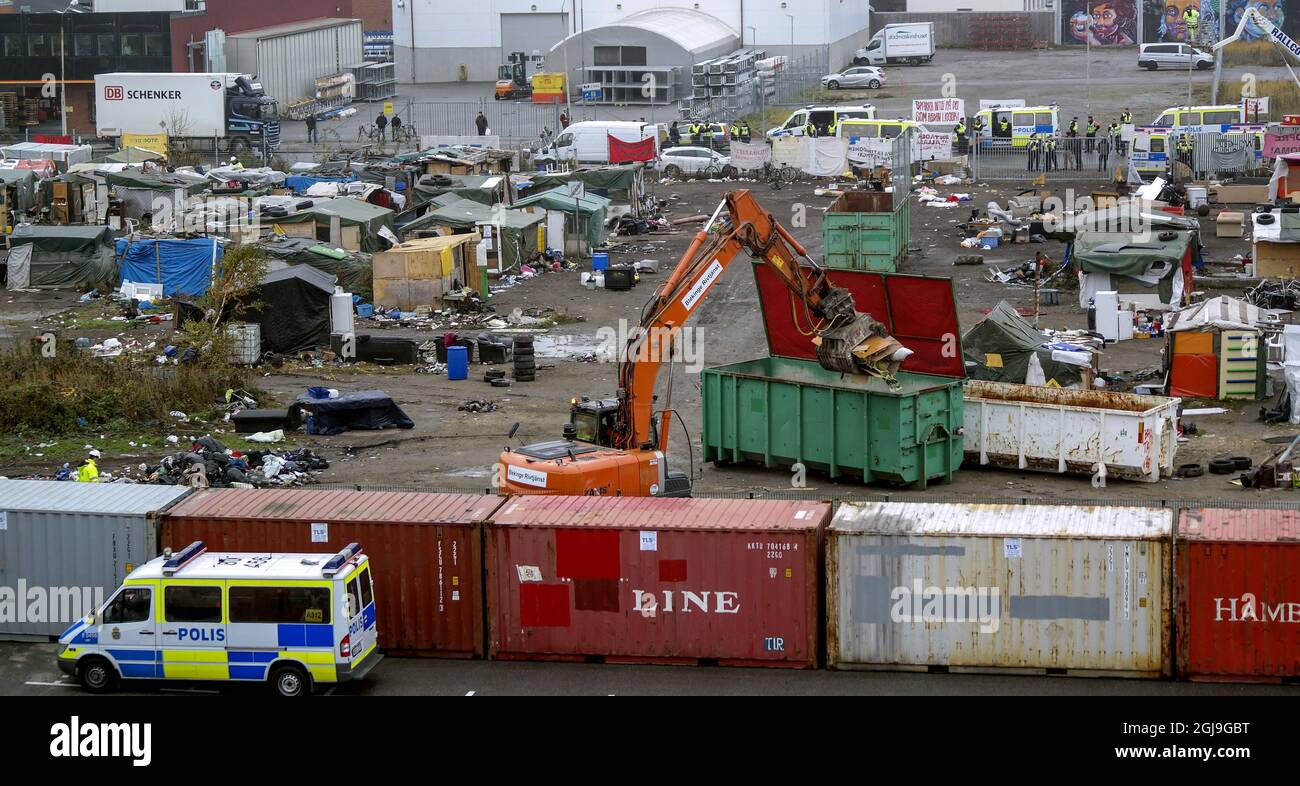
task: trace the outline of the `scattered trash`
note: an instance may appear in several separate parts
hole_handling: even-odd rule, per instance
[[[283,430],[278,429],[270,432],[259,432],[246,437],[247,441],[263,443],[276,443],[283,442],[285,438]]]
[[[489,413],[497,410],[497,404],[489,400],[470,400],[460,404],[457,411],[462,411],[474,413]]]

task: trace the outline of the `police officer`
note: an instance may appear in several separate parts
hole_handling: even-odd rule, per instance
[[[1039,156],[1040,142],[1037,135],[1031,135],[1028,140],[1026,146],[1028,157],[1027,171],[1032,171],[1037,170],[1039,163]]]
[[[1108,159],[1111,147],[1111,144],[1108,137],[1102,137],[1098,139],[1096,148],[1098,155],[1098,172],[1102,172],[1107,169]]]
[[[816,125],[810,120],[804,128],[804,136],[811,138],[816,138],[818,134]]]
[[[1121,136],[1122,131],[1118,123],[1112,122],[1107,132],[1109,137],[1110,145],[1110,149],[1117,155],[1123,155]]]
[[[1005,116],[1000,119],[998,128],[999,135],[1009,138],[1011,137],[1012,127]]]
[[[974,138],[979,138],[982,134],[984,130],[984,122],[982,116],[977,114],[974,119],[972,126],[973,134]]]
[[[1095,121],[1094,117],[1090,115],[1088,119],[1088,123],[1085,134],[1086,138],[1086,149],[1088,153],[1094,152],[1096,138],[1101,126]]]
[[[1126,107],[1120,117],[1120,124],[1130,124],[1133,122],[1132,117],[1132,113]]]
[[[698,144],[701,138],[701,125],[697,122],[692,122],[688,129],[689,135],[690,137],[689,144]]]
[[[1178,139],[1176,146],[1178,160],[1190,169],[1192,168],[1193,152],[1193,145],[1189,134],[1183,134]]]
[[[746,121],[742,120],[740,123],[740,129],[742,141],[745,143],[750,143],[751,139],[751,129]]]
[[[967,127],[964,118],[961,118],[954,129],[958,150],[963,153],[967,150]]]
[[[742,140],[742,135],[739,121],[736,121],[731,124],[729,131],[731,141],[738,142]]]
[[[838,125],[838,120],[833,119],[827,127],[826,132],[826,136],[831,137],[836,136]]]
[[[1055,138],[1044,135],[1044,141],[1046,153],[1045,170],[1050,171],[1058,169],[1057,156],[1056,158],[1057,142]]]
[[[1194,42],[1198,39],[1199,11],[1193,6],[1189,6],[1184,12],[1182,18],[1187,30],[1187,41]]]

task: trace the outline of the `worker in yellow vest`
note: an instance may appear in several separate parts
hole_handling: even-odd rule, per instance
[[[96,461],[102,456],[99,450],[91,450],[86,459],[78,468],[76,478],[77,482],[98,482],[99,474]]]

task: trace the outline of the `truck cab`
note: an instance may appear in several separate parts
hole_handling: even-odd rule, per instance
[[[267,96],[260,83],[245,75],[239,75],[233,81],[233,86],[228,83],[226,92],[227,110],[227,131],[232,149],[236,148],[236,140],[243,140],[252,149],[260,148],[264,134],[270,150],[278,148],[280,141],[280,127],[277,101],[272,97]]]

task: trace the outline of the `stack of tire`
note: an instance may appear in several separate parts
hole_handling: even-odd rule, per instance
[[[535,381],[536,375],[536,366],[533,340],[533,336],[516,336],[513,343],[513,357],[514,379],[519,382],[528,382]]]

